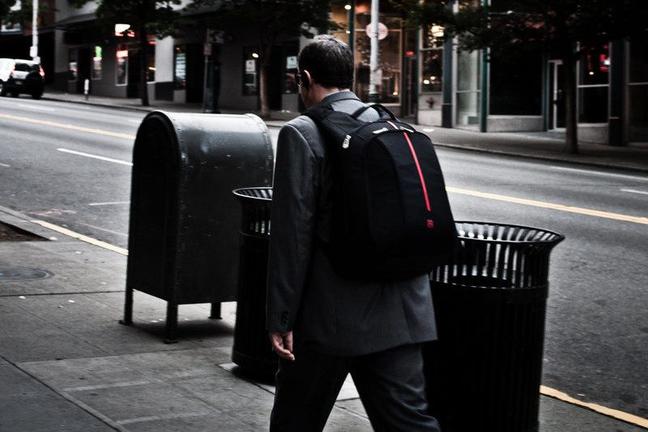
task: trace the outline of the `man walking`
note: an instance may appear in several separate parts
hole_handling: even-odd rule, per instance
[[[271,431],[322,431],[347,374],[351,373],[374,431],[435,432],[440,431],[437,421],[427,413],[424,384],[421,343],[437,338],[428,275],[397,282],[369,282],[345,279],[337,274],[324,250],[330,231],[331,191],[331,168],[323,138],[313,120],[306,116],[301,116],[284,125],[279,135],[273,191],[272,222],[267,301],[267,326],[274,349],[281,359],[276,379],[277,389],[271,417]],[[353,56],[348,46],[331,36],[319,36],[299,54],[299,75],[300,95],[307,109],[322,104],[351,114],[365,105],[350,90],[353,80]],[[360,120],[373,121],[380,115],[370,108],[361,115]]]

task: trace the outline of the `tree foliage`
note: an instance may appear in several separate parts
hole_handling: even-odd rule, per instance
[[[281,39],[302,36],[310,38],[314,36],[313,28],[321,32],[336,26],[329,20],[330,0],[195,0],[191,7],[198,10],[214,10],[207,23],[210,27],[230,33],[239,33],[244,31],[256,41],[261,68],[260,79],[261,116],[269,116],[267,78],[273,46]]]
[[[0,0],[0,21],[13,24],[24,24],[32,21],[32,0],[22,0],[20,3],[20,8],[16,10],[11,10],[15,6],[19,4],[18,0]],[[47,3],[43,2],[39,2],[39,14],[49,10]]]
[[[0,21],[5,21],[9,17],[11,8],[15,5],[16,1],[17,0],[0,0]]]
[[[565,67],[566,115],[568,151],[577,153],[576,90],[575,65],[585,51],[612,41],[628,38],[648,38],[648,1],[644,0],[492,0],[492,6],[460,6],[458,13],[452,13],[451,0],[434,0],[423,2],[416,0],[392,0],[402,8],[411,23],[418,25],[434,23],[445,27],[445,37],[458,38],[460,48],[468,51],[487,48],[508,55],[514,55],[516,50],[543,52],[548,55],[562,60]]]

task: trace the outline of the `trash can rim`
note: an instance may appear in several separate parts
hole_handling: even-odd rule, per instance
[[[543,228],[533,227],[521,225],[492,222],[474,221],[465,221],[455,221],[455,225],[457,229],[459,239],[462,240],[496,243],[523,244],[557,244],[564,240],[565,236],[557,232]],[[550,234],[549,238],[541,240],[524,240],[502,239],[479,237],[471,237],[463,235],[459,232],[460,227],[465,224],[485,226],[503,227],[516,228],[530,230],[534,230],[540,233]]]
[[[246,193],[246,192],[250,191],[265,191],[272,195],[272,187],[248,187],[244,188],[239,188],[232,190],[233,195],[238,199],[243,200],[256,200],[261,201],[268,202],[272,201],[272,197],[257,196]]]

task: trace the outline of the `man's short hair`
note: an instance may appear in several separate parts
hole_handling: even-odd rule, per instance
[[[336,87],[342,89],[349,88],[353,85],[354,63],[353,54],[348,45],[337,39],[328,35],[320,35],[315,37],[313,41],[302,49],[299,55],[299,71],[307,70],[310,74],[313,80],[323,87],[330,88]]]

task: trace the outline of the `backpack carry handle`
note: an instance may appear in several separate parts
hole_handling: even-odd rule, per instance
[[[373,108],[377,111],[380,116],[380,118],[384,118],[383,114],[387,114],[389,118],[396,121],[397,119],[395,115],[391,111],[381,104],[375,103],[376,104],[367,105],[359,109],[350,115],[357,120],[367,109]]]

